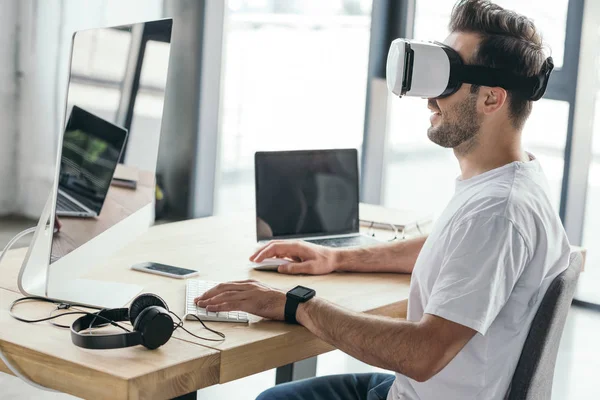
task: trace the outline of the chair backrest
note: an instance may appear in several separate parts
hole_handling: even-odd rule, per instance
[[[568,312],[572,302],[578,277],[582,268],[583,258],[579,252],[570,254],[569,267],[554,279],[547,290],[534,318],[513,377],[509,394],[507,400],[549,400],[551,396],[554,371],[559,345]]]

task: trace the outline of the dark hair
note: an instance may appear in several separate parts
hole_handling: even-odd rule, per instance
[[[546,57],[541,37],[532,20],[511,10],[507,10],[487,0],[460,0],[455,5],[452,12],[449,28],[451,32],[463,32],[474,33],[480,36],[480,42],[477,50],[470,60],[464,60],[470,64],[507,69],[516,74],[529,77],[539,74]],[[517,128],[521,128],[531,112],[532,101],[528,100],[527,96],[517,90],[508,90],[509,111],[513,124]],[[479,86],[473,85],[470,92],[475,93],[479,90]]]

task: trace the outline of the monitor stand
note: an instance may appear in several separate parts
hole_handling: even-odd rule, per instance
[[[18,276],[18,287],[22,294],[28,296],[37,296],[62,301],[66,303],[104,308],[116,308],[123,307],[142,291],[143,287],[138,285],[115,282],[81,279],[75,276],[71,278],[63,276],[57,279],[49,279],[49,263],[52,238],[50,221],[54,218],[51,211],[54,201],[51,193],[48,199],[41,216],[37,227]]]
[[[143,287],[138,285],[85,279],[73,279],[73,280],[58,282],[54,285],[49,283],[46,297],[63,301],[72,304],[95,307],[106,308],[118,308],[123,307],[142,291]]]

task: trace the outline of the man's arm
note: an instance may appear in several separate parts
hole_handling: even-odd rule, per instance
[[[331,273],[336,271],[355,272],[382,272],[411,273],[417,258],[426,240],[426,236],[400,241],[378,246],[356,249],[333,249],[304,242],[296,241],[274,241],[259,249],[249,259],[254,262],[261,262],[265,259],[275,257],[292,259],[296,262],[280,266],[278,270],[280,273],[293,274],[311,274],[315,275]]]
[[[336,266],[336,271],[353,272],[381,272],[412,273],[417,258],[427,237],[424,236],[416,238],[403,240],[379,246],[344,250],[338,252]]]
[[[299,305],[296,317],[298,321],[321,339],[362,361],[372,365],[400,373],[418,381],[428,380],[446,366],[475,334],[475,330],[427,313],[420,322],[412,322],[351,312],[318,298],[314,298]],[[197,305],[213,312],[240,310],[256,315],[276,320],[283,320],[286,301],[286,295],[283,291],[271,288],[258,282],[250,280],[220,284],[194,300]]]
[[[428,380],[444,368],[460,351],[476,333],[473,329],[433,315],[425,314],[421,321],[414,322],[351,312],[319,298],[315,298],[298,306],[297,320],[321,339],[350,355],[368,364],[399,373],[420,382]]]

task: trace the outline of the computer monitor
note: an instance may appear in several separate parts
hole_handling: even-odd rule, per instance
[[[359,184],[358,155],[356,149],[333,149],[325,150],[259,152],[255,154],[255,172],[257,235],[257,241],[305,237],[341,235],[359,232]]]
[[[140,285],[112,282],[110,276],[94,279],[98,274],[89,275],[95,266],[101,268],[113,254],[147,230],[154,220],[154,202],[156,190],[156,164],[162,124],[162,115],[169,62],[172,19],[167,19],[123,26],[77,31],[73,37],[64,125],[60,136],[54,186],[43,213],[19,275],[19,288],[25,295],[37,295],[78,304],[103,307],[121,307],[143,289]]]

